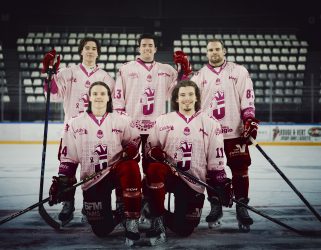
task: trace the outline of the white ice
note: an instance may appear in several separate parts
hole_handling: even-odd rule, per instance
[[[239,232],[235,216],[235,205],[231,208],[224,208],[224,214],[221,227],[213,230],[208,229],[205,219],[210,207],[207,200],[204,205],[201,223],[191,236],[187,238],[180,238],[168,230],[168,242],[157,249],[241,249],[321,249],[321,222],[316,219],[290,187],[254,146],[251,147],[252,163],[250,170],[250,205],[263,212],[299,230],[316,232],[317,237],[303,237],[254,213],[250,212],[255,221],[251,227],[251,231],[247,234]],[[124,241],[122,229],[118,229],[105,239],[100,239],[95,236],[88,225],[80,222],[81,218],[82,197],[81,190],[77,188],[76,197],[76,210],[74,220],[58,233],[46,225],[35,209],[20,216],[0,226],[0,249],[124,249]],[[42,145],[1,144],[0,149],[0,220],[9,216],[38,202],[42,149]],[[307,200],[320,214],[321,210],[321,147],[315,146],[262,146],[265,152],[270,156],[280,169]],[[44,192],[44,198],[48,197],[48,190],[51,183],[51,177],[57,174],[58,161],[57,160],[57,144],[47,146]],[[52,207],[44,205],[55,219],[60,209],[60,205]],[[136,248],[148,248],[142,233],[142,239]]]

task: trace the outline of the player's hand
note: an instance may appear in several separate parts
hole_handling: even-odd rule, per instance
[[[247,118],[244,122],[243,133],[242,131],[241,136],[244,140],[248,141],[248,140],[250,136],[254,139],[256,139],[257,135],[258,128],[259,122],[260,121],[255,118]]]
[[[192,72],[191,65],[188,59],[188,56],[182,51],[175,51],[173,57],[174,63],[176,64],[178,72],[179,77],[180,76],[178,80],[184,79],[188,79],[188,77]]]
[[[60,56],[59,54],[56,59],[56,55],[56,50],[54,49],[53,48],[50,52],[46,53],[44,57],[42,62],[43,66],[41,72],[42,73],[47,73],[50,67],[52,67],[52,73],[57,73],[58,68],[59,70],[60,60]]]
[[[165,151],[164,151],[159,147],[153,147],[153,149],[152,147],[148,153],[148,156],[152,159],[160,162],[164,162],[164,161],[167,157],[167,155]]]
[[[69,200],[73,198],[73,191],[63,192],[66,188],[73,186],[76,182],[76,178],[74,177],[70,178],[66,176],[54,176],[51,178],[53,178],[51,186],[49,190],[49,205],[52,206],[55,204],[59,203],[62,201]]]
[[[133,145],[129,145],[124,148],[122,158],[125,160],[129,160],[133,159],[137,161],[138,162],[140,161],[140,157],[137,147]]]

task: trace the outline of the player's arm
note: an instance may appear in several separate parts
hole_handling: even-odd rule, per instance
[[[248,72],[245,68],[242,68],[239,79],[238,88],[240,92],[241,100],[241,118],[243,122],[243,130],[241,136],[242,137],[247,141],[250,136],[255,139],[256,139],[258,129],[259,121],[259,120],[255,118],[255,108],[254,103],[255,99],[253,87],[253,83]]]
[[[49,205],[51,206],[55,204],[59,203],[64,200],[70,200],[70,198],[73,198],[73,191],[63,192],[62,191],[76,183],[76,171],[78,166],[79,160],[77,155],[77,151],[75,138],[73,130],[71,126],[67,123],[65,126],[64,137],[63,135],[62,143],[61,158],[58,171],[58,176],[53,176],[52,183],[49,192]]]
[[[113,103],[113,109],[116,110],[122,111],[126,111],[125,106],[125,94],[126,89],[124,75],[122,68],[120,68],[117,74],[115,85]]]

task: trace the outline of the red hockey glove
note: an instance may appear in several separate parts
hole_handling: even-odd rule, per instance
[[[49,190],[49,205],[52,206],[63,201],[65,201],[72,200],[74,195],[74,190],[71,190],[67,192],[63,192],[65,189],[72,186],[77,182],[75,177],[69,178],[71,177],[63,176],[53,176],[53,178],[51,186]]]
[[[137,161],[138,163],[140,160],[140,155],[139,155],[137,147],[133,145],[129,145],[127,146],[126,146],[123,152],[123,155],[122,156],[124,160],[129,160],[133,159]]]
[[[243,132],[241,133],[241,137],[245,139],[246,141],[248,140],[250,136],[254,139],[256,139],[257,135],[258,126],[259,122],[260,121],[254,118],[247,118],[244,122]]]
[[[153,147],[153,149],[152,147],[148,153],[149,157],[154,160],[161,162],[163,162],[167,157],[167,156],[166,152],[161,149],[162,148],[157,147]]]
[[[188,74],[189,76],[192,72],[191,66],[187,56],[183,51],[175,51],[173,56],[174,62],[176,65],[178,72],[179,76],[178,78],[179,80],[188,78]],[[180,68],[179,66],[180,64]]]
[[[222,183],[219,188],[221,192],[220,193],[219,195],[220,199],[222,205],[228,207],[232,207],[233,203],[232,198],[233,200],[234,193],[232,185],[232,183],[231,179],[227,178],[222,182]]]
[[[44,57],[42,62],[43,66],[41,72],[42,73],[47,73],[51,65],[54,74],[57,73],[58,67],[59,69],[60,61],[60,55],[56,58],[56,52],[55,49],[52,49],[50,52],[46,53]],[[55,61],[55,57],[56,59],[56,64]]]

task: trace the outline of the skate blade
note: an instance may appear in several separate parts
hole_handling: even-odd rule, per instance
[[[155,237],[153,237],[149,238],[150,245],[153,246],[157,246],[165,243],[166,241],[166,235],[165,233],[161,233],[159,236]]]
[[[130,247],[134,246],[137,241],[127,238],[125,240],[125,246]]]
[[[240,223],[238,225],[239,227],[239,231],[243,233],[247,233],[250,232],[250,225],[245,225]]]
[[[61,222],[61,226],[63,227],[67,225],[73,218],[73,216],[71,216],[68,220],[62,221]]]
[[[215,221],[217,222],[208,222],[208,228],[211,229],[215,229],[221,227],[221,222],[219,221]]]

